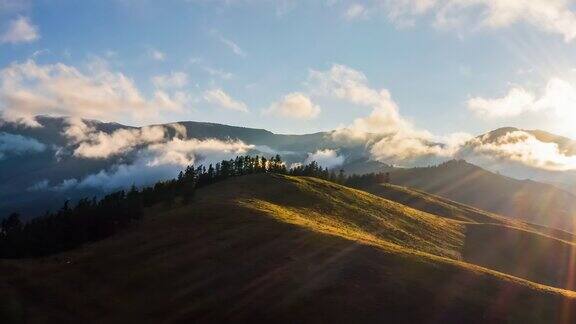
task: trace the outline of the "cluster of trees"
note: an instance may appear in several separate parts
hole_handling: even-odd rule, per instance
[[[346,177],[344,184],[349,187],[356,188],[362,188],[373,184],[390,183],[391,181],[391,176],[389,172],[382,172],[378,173],[372,173],[361,175],[353,175]]]
[[[334,169],[322,168],[317,162],[313,161],[306,165],[299,165],[289,170],[288,174],[295,176],[307,176],[319,178],[354,188],[361,188],[372,184],[389,183],[391,182],[391,176],[389,172],[369,173],[370,174],[358,175],[354,174],[349,176],[345,174],[342,169],[337,172]]]
[[[315,177],[353,187],[360,187],[367,184],[389,182],[391,176],[382,173],[347,177],[341,169],[338,173],[321,167],[315,162],[287,169],[280,156],[277,155],[269,159],[262,157],[241,156],[211,165],[189,166],[174,179],[157,183],[153,186],[139,190],[134,186],[128,191],[120,191],[109,194],[99,200],[95,198],[79,200],[73,208],[67,201],[57,212],[47,213],[26,223],[22,222],[19,214],[14,213],[0,222],[0,258],[15,258],[43,256],[71,249],[88,242],[96,241],[110,236],[140,220],[144,214],[144,208],[161,203],[171,206],[179,198],[184,205],[190,203],[196,189],[231,177],[259,173],[275,173]]]
[[[295,176],[305,176],[314,177],[330,181],[337,183],[344,184],[346,180],[346,177],[343,170],[341,170],[337,173],[333,170],[329,171],[329,168],[322,168],[315,160],[306,165],[299,165],[294,167],[290,169],[289,174]]]
[[[88,242],[96,241],[112,235],[141,219],[144,213],[144,208],[160,203],[172,205],[179,197],[183,203],[190,203],[196,189],[230,177],[258,173],[287,173],[286,167],[279,155],[268,159],[258,156],[240,156],[230,160],[224,160],[214,165],[194,167],[190,166],[180,173],[176,179],[156,183],[154,186],[144,188],[140,190],[133,186],[128,192],[120,191],[109,194],[99,200],[95,198],[79,200],[73,208],[68,201],[57,212],[47,213],[26,223],[22,222],[19,213],[11,214],[0,223],[0,258],[17,258],[42,256],[56,253],[74,248]]]
[[[65,202],[62,208],[53,213],[47,213],[43,216],[35,218],[26,223],[21,222],[20,215],[14,213],[0,223],[0,257],[9,258],[34,257],[55,253],[76,247],[86,242],[99,240],[109,236],[141,219],[143,215],[142,201],[140,193],[134,188],[128,192],[120,191],[107,195],[100,200],[92,199],[80,199],[74,207],[70,207],[69,202]]]

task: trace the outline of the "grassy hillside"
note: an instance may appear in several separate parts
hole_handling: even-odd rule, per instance
[[[31,260],[0,260],[0,315],[4,321],[45,322],[192,322],[250,321],[305,322],[499,322],[525,323],[570,321],[576,302],[576,293],[539,284],[463,262],[470,252],[470,245],[479,246],[485,242],[485,233],[469,235],[470,222],[438,217],[364,192],[346,188],[316,179],[266,175],[255,175],[234,178],[199,190],[192,205],[150,208],[144,222],[124,233],[77,250],[47,258]]]
[[[419,210],[447,218],[468,222],[485,223],[510,224],[519,224],[521,223],[498,215],[481,210],[435,195],[414,189],[391,184],[374,183],[360,188],[363,190],[383,198],[394,201],[413,208]]]
[[[563,230],[572,231],[574,224],[574,215],[576,215],[576,196],[554,186],[531,181],[522,181],[509,178],[493,173],[463,161],[450,161],[439,166],[425,168],[399,169],[391,173],[392,183],[420,190],[434,194],[487,211],[525,221]]]
[[[564,288],[575,288],[570,281],[570,263],[573,258],[571,254],[574,247],[575,237],[570,233],[507,218],[417,190],[389,184],[372,184],[364,187],[363,189],[380,197],[395,201],[416,209],[440,216],[461,221],[465,224],[465,244],[462,256],[465,261],[548,285]]]
[[[415,209],[443,217],[465,222],[487,224],[496,224],[519,228],[549,236],[562,240],[572,242],[576,241],[576,237],[572,234],[562,230],[546,227],[541,225],[524,222],[499,215],[479,209],[436,195],[415,189],[389,184],[374,183],[360,188],[360,189],[380,197],[397,202]]]
[[[253,210],[262,212],[283,222],[295,224],[316,231],[341,236],[345,238],[383,247],[397,248],[405,247],[442,256],[459,259],[464,237],[462,224],[413,209],[398,203],[381,199],[363,191],[351,189],[329,182],[313,178],[295,177],[264,177],[259,180],[262,184],[239,197],[237,192],[231,193],[230,199],[235,199],[240,205]],[[252,181],[247,178],[242,180]]]

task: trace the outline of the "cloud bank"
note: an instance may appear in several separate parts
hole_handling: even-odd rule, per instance
[[[118,164],[107,170],[102,170],[97,173],[89,175],[81,179],[68,179],[58,185],[48,188],[62,191],[77,188],[81,189],[92,188],[110,190],[129,187],[133,184],[137,186],[151,185],[158,181],[175,178],[181,170],[190,165],[203,163],[204,164],[214,163],[248,153],[254,146],[246,144],[241,141],[223,141],[215,139],[207,139],[203,140],[174,137],[172,139],[147,145],[137,150],[134,162],[127,164]]]
[[[332,132],[331,137],[338,142],[357,143],[366,143],[373,158],[386,163],[417,163],[421,159],[433,157],[446,158],[451,156],[461,142],[470,137],[464,134],[456,134],[445,137],[436,136],[425,130],[417,128],[400,114],[398,106],[387,89],[375,89],[370,87],[364,74],[347,66],[335,64],[327,71],[311,71],[307,83],[313,93],[322,96],[330,96],[356,105],[371,108],[371,112],[368,116],[356,119],[349,125]],[[455,144],[456,138],[460,140]]]
[[[226,109],[238,111],[243,112],[248,112],[247,105],[241,101],[236,100],[229,95],[221,89],[214,89],[204,92],[204,98],[207,102],[218,106]]]
[[[507,27],[519,23],[524,23],[545,32],[556,34],[562,36],[566,42],[573,41],[576,36],[576,14],[574,10],[574,2],[569,0],[436,0],[373,0],[364,2],[356,2],[349,4],[346,13],[346,18],[351,19],[377,15],[383,15],[389,20],[400,27],[414,26],[418,20],[430,21],[435,27],[443,29],[452,29],[461,31],[463,26],[468,30],[486,28],[493,29]]]
[[[18,155],[27,154],[25,153],[43,152],[46,148],[46,146],[35,139],[26,137],[19,135],[2,132],[0,132],[0,160],[11,154]]]
[[[462,158],[489,168],[496,163],[508,162],[533,168],[553,171],[576,170],[576,157],[561,151],[557,144],[544,142],[529,133],[521,131],[509,133],[491,142],[485,137],[475,138],[465,133],[456,133],[445,136],[434,135],[426,130],[417,128],[400,114],[399,108],[387,89],[375,89],[369,86],[366,76],[360,72],[342,65],[334,65],[327,71],[311,71],[308,83],[312,93],[328,96],[363,107],[372,109],[369,115],[355,120],[350,124],[331,133],[332,139],[338,142],[364,144],[373,159],[390,164],[409,166],[432,164],[455,158]],[[484,116],[497,117],[512,116],[534,111],[545,111],[564,118],[574,116],[566,119],[571,121],[576,120],[576,89],[561,79],[552,79],[539,96],[523,88],[512,88],[505,97],[494,99],[473,98],[468,103],[471,109]]]
[[[279,101],[274,103],[267,109],[263,111],[266,114],[295,119],[307,120],[316,118],[321,113],[321,108],[313,103],[309,97],[302,93],[298,92],[294,93],[291,93],[285,96]]]
[[[178,89],[185,87],[188,83],[188,77],[187,73],[183,72],[173,72],[167,75],[159,75],[152,77],[152,82],[157,88],[162,89],[169,89],[173,88]]]
[[[104,62],[98,61],[91,65],[84,71],[61,63],[41,65],[32,60],[21,63],[14,62],[0,71],[0,112],[2,117],[10,121],[18,121],[33,127],[41,126],[33,119],[37,115],[43,114],[59,116],[68,116],[109,121],[115,121],[119,120],[133,122],[137,124],[156,121],[166,112],[181,113],[189,102],[189,96],[182,91],[168,92],[162,89],[157,89],[151,98],[146,98],[139,90],[132,79],[119,72],[110,71]]]
[[[40,35],[37,26],[33,25],[28,17],[21,16],[14,19],[8,24],[8,28],[4,33],[0,35],[0,44],[5,43],[17,44],[20,43],[30,43],[35,41],[39,39]]]
[[[462,148],[457,152],[456,156],[477,164],[483,166],[492,166],[495,164],[516,164],[549,171],[567,171],[576,170],[576,155],[569,155],[563,152],[557,143],[547,142],[541,141],[533,135],[527,132],[518,130],[509,132],[493,140],[486,135],[481,137],[477,137],[470,141]]]
[[[308,156],[304,162],[306,165],[314,161],[323,168],[331,169],[342,165],[345,161],[345,157],[338,154],[337,150],[327,149],[319,150],[313,153],[309,153]]]
[[[576,88],[569,82],[559,78],[551,78],[539,92],[539,94],[523,87],[516,86],[511,88],[505,96],[498,98],[489,98],[477,97],[471,98],[468,102],[469,109],[481,117],[494,118],[506,118],[513,117],[532,112],[546,112],[562,118],[571,117],[576,117],[576,112],[573,110],[576,105]]]

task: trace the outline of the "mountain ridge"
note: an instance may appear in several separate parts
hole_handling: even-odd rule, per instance
[[[418,178],[424,176],[419,170],[423,170],[429,173],[438,169],[430,168],[403,169],[391,166],[371,159],[364,145],[342,147],[324,132],[298,135],[274,134],[268,130],[201,122],[187,121],[179,124],[185,128],[188,138],[206,139],[213,138],[224,140],[238,139],[254,146],[248,153],[266,155],[281,154],[287,165],[305,161],[315,152],[320,150],[333,149],[335,153],[331,158],[339,158],[342,165],[332,166],[337,171],[341,169],[348,173],[392,172],[394,181],[399,184],[435,194],[503,215],[517,217],[532,222],[566,230],[572,230],[572,223],[568,215],[576,209],[576,202],[570,203],[571,196],[562,188],[555,191],[543,182],[524,182],[492,173],[479,172],[479,169],[470,167],[464,171],[456,164],[448,164],[459,177],[452,177],[447,181],[430,174],[426,175],[430,181],[426,184],[417,182]],[[46,142],[46,150],[29,155],[16,155],[0,161],[0,216],[15,211],[20,211],[27,215],[32,214],[39,215],[49,209],[59,208],[64,200],[103,195],[105,191],[99,188],[78,188],[66,191],[63,184],[70,179],[80,181],[88,176],[112,170],[117,166],[129,164],[138,154],[131,154],[115,156],[105,159],[93,159],[77,158],[68,152],[73,149],[65,140],[64,130],[67,125],[67,119],[43,116],[37,120],[46,127],[36,128],[26,128],[12,124],[0,124],[0,132],[20,131],[25,130],[24,134]],[[510,189],[501,199],[491,198],[489,203],[470,199],[478,185],[469,180],[460,194],[449,188],[471,174],[483,174],[474,178],[498,184],[490,186],[495,193],[500,188]],[[538,196],[538,191],[549,193],[551,197],[559,197],[560,207],[552,207],[560,212],[549,212],[558,215],[551,218],[560,223],[555,225],[547,219],[546,211],[535,205],[534,201],[542,201]],[[126,126],[119,124],[85,120],[94,130],[111,133]],[[493,132],[493,136],[502,136],[518,128],[501,128]],[[176,130],[172,127],[165,127],[169,138],[176,137]],[[532,207],[519,211],[513,209],[517,205],[528,205]],[[175,177],[179,171],[175,169],[170,177]],[[408,179],[408,174],[412,174],[415,179]],[[507,205],[502,199],[510,201]],[[557,138],[550,135],[546,135],[550,138]],[[531,215],[520,215],[527,212]],[[126,125],[130,129],[138,129]],[[560,188],[559,184],[554,188]],[[442,191],[448,191],[447,195]]]
[[[541,183],[530,180],[519,180],[496,174],[462,160],[453,160],[433,167],[406,169],[401,169],[391,172],[392,183],[417,189],[451,199],[480,209],[542,225],[565,230],[573,231],[573,219],[576,214],[576,196],[555,186]]]
[[[326,321],[369,322],[380,321],[433,323],[442,322],[529,321],[560,321],[567,310],[576,307],[576,293],[534,282],[460,260],[465,242],[464,223],[417,211],[367,193],[312,178],[264,175],[238,176],[201,189],[188,206],[175,205],[168,209],[163,203],[148,210],[143,222],[125,232],[82,248],[37,260],[0,260],[0,272],[5,280],[0,285],[0,294],[7,305],[0,309],[4,318],[19,320],[24,316],[31,323],[48,321],[123,322],[243,321],[310,322]],[[481,236],[474,236],[477,244],[492,243]],[[495,303],[504,294],[508,303]],[[505,246],[514,246],[513,242],[501,241]]]

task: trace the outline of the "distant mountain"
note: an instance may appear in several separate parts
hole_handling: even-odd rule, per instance
[[[569,160],[572,156],[572,160],[576,160],[576,141],[569,138],[557,135],[540,130],[528,130],[511,127],[503,127],[479,136],[462,147],[457,157],[494,172],[498,172],[504,175],[518,179],[529,179],[552,184],[561,188],[572,192],[576,192],[576,164],[570,168],[560,168],[556,169],[551,166],[548,168],[541,166],[534,166],[529,163],[521,163],[522,148],[519,142],[520,138],[511,135],[526,134],[534,137],[538,142],[549,144],[555,144],[558,148],[558,154],[564,155],[564,157],[556,157],[561,160]],[[506,149],[514,149],[514,144],[517,144],[516,151],[505,154],[506,147],[499,155],[489,151],[483,154],[477,154],[476,150],[482,150],[481,146],[493,145],[510,146]],[[544,150],[540,148],[542,152],[524,153],[526,159],[536,159],[543,158],[536,155],[540,154],[554,154],[549,151],[551,148]],[[555,157],[549,157],[553,161]]]
[[[21,260],[0,260],[0,295],[3,301],[0,316],[5,322],[51,323],[56,322],[118,323],[259,322],[290,323],[481,323],[570,322],[576,303],[575,293],[562,289],[570,287],[572,243],[529,230],[493,222],[497,219],[463,207],[466,222],[417,210],[368,193],[313,178],[260,174],[232,178],[198,190],[190,204],[159,205],[146,210],[144,220],[125,232],[96,243],[50,257]],[[413,195],[408,189],[396,188],[406,194]],[[428,195],[431,205],[439,203]]]
[[[300,135],[290,135],[276,134],[266,130],[200,122],[185,121],[177,123],[185,132],[185,139],[198,139],[239,140],[251,145],[248,154],[274,155],[279,153],[288,164],[305,162],[309,155],[320,150],[333,149],[338,156],[331,156],[335,161],[326,164],[338,170],[342,169],[348,174],[361,174],[377,172],[395,172],[394,181],[416,188],[446,196],[455,200],[502,214],[560,227],[570,223],[566,216],[574,209],[569,201],[574,197],[557,188],[570,190],[576,182],[576,177],[570,172],[544,171],[499,161],[494,164],[482,164],[483,160],[474,160],[472,154],[464,157],[482,167],[518,179],[530,178],[553,184],[557,187],[526,181],[521,181],[497,175],[475,167],[471,170],[462,167],[450,168],[451,172],[443,173],[434,168],[401,169],[370,159],[369,147],[362,143],[348,144],[334,141],[329,132]],[[39,215],[47,209],[54,210],[62,205],[65,200],[102,195],[114,188],[112,183],[109,188],[90,186],[76,186],[70,191],[67,187],[91,176],[105,184],[112,182],[104,176],[107,172],[124,172],[140,158],[142,145],[136,145],[122,153],[104,158],[85,158],[72,154],[79,144],[65,134],[71,122],[66,118],[39,116],[36,120],[43,126],[32,128],[13,123],[0,121],[0,135],[7,134],[19,140],[28,139],[39,142],[45,149],[3,156],[0,145],[0,218],[15,210],[31,216]],[[139,184],[152,184],[158,180],[176,177],[179,170],[175,169],[161,170],[157,173],[140,176],[126,174],[123,185],[128,186],[137,180]],[[140,128],[91,120],[84,120],[85,125],[94,133],[112,134],[119,131],[140,131]],[[557,143],[563,152],[573,153],[576,146],[572,140],[541,131],[526,131],[542,141]],[[494,142],[519,128],[503,128],[478,137],[484,143]],[[545,205],[541,198],[531,197],[538,192],[545,192],[555,197],[554,204]],[[163,127],[166,132],[164,142],[177,137],[177,129],[168,125],[156,125]],[[195,162],[202,163],[207,158],[199,153]],[[488,175],[464,178],[469,172]],[[475,189],[489,191],[484,195],[474,195]],[[553,220],[547,220],[547,210],[554,211]],[[505,189],[499,199],[499,185]],[[465,179],[466,187],[460,185]],[[432,182],[422,181],[429,178]],[[117,166],[129,166],[122,169]],[[454,191],[449,188],[460,188]]]
[[[352,157],[347,160],[339,169],[343,170],[347,174],[351,175],[353,174],[360,175],[372,173],[387,172],[395,169],[393,166],[377,161],[371,159],[367,157],[363,157],[357,158]]]
[[[453,160],[437,166],[424,168],[398,169],[391,173],[391,179],[392,183],[414,188],[488,211],[514,218],[551,227],[570,231],[574,230],[574,218],[576,214],[576,196],[555,186],[528,180],[518,180],[493,173],[464,161]]]
[[[67,118],[39,116],[35,119],[42,127],[27,127],[20,124],[0,121],[0,135],[5,134],[16,135],[37,141],[46,147],[43,151],[15,154],[2,158],[0,145],[0,217],[16,210],[24,213],[38,215],[46,210],[59,208],[66,199],[76,199],[81,197],[101,195],[107,191],[98,188],[80,187],[68,191],[59,189],[69,181],[78,181],[88,176],[111,170],[115,166],[132,164],[138,158],[137,151],[142,147],[136,146],[123,153],[105,158],[91,159],[79,157],[72,154],[78,146],[66,133],[70,123]],[[254,147],[247,153],[268,155],[281,154],[284,160],[290,163],[303,162],[309,154],[318,150],[336,149],[341,156],[359,157],[365,154],[365,148],[360,145],[342,146],[332,140],[328,133],[318,133],[302,135],[289,135],[275,134],[267,130],[232,126],[210,123],[186,121],[177,123],[180,127],[184,127],[186,135],[184,139],[194,139],[240,140]],[[112,123],[107,123],[91,120],[84,120],[85,125],[94,133],[102,132],[109,135],[120,130],[137,131],[141,128]],[[166,129],[166,142],[176,136],[176,130],[168,125],[156,125]],[[179,170],[175,170],[170,173],[161,175],[165,178],[173,178]],[[151,177],[149,184],[163,178]],[[204,157],[199,155],[198,160],[201,164]]]
[[[531,130],[521,129],[513,127],[503,127],[479,136],[476,138],[480,139],[484,143],[493,143],[507,135],[513,132],[524,132],[533,135],[537,139],[542,142],[547,143],[554,143],[558,145],[560,152],[564,153],[568,155],[576,155],[576,141],[569,138],[553,134],[545,131],[539,130]]]

